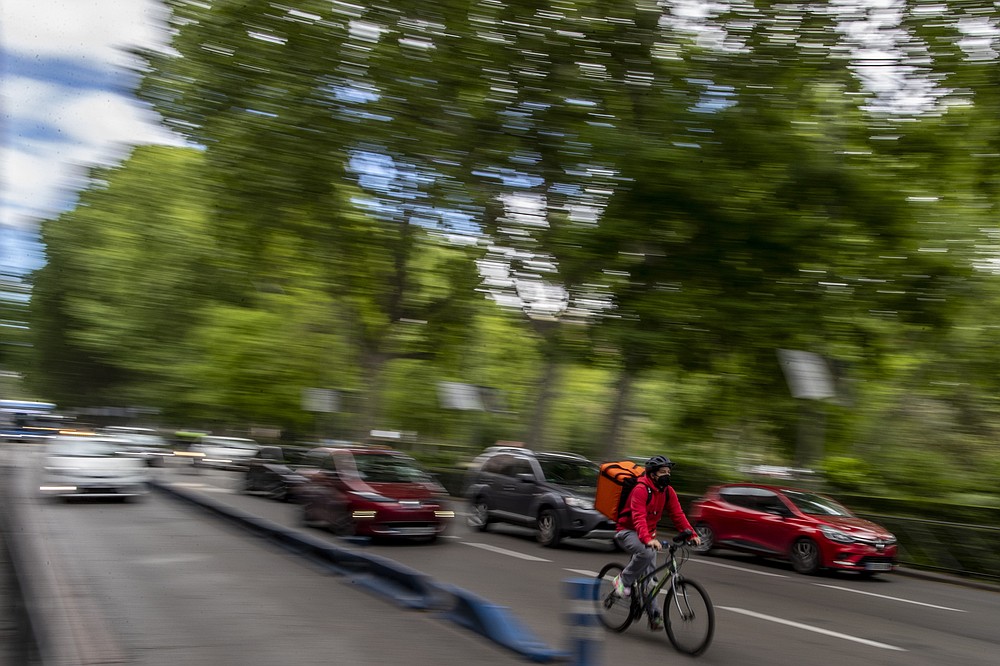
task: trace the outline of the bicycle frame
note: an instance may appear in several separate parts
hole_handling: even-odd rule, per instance
[[[650,619],[650,629],[657,629],[660,623],[655,623],[657,596],[666,589],[666,600],[663,605],[663,627],[675,649],[685,654],[696,656],[704,652],[710,643],[714,632],[714,610],[710,599],[701,585],[683,575],[680,570],[688,559],[690,550],[677,552],[685,547],[681,544],[690,533],[683,532],[670,543],[661,541],[666,559],[663,564],[658,564],[660,552],[655,553],[652,571],[640,576],[631,586],[631,594],[624,597],[615,592],[614,580],[625,570],[621,563],[613,562],[606,564],[597,575],[598,585],[602,590],[595,598],[598,614],[603,625],[615,633],[621,633],[645,613]]]
[[[668,556],[663,564],[655,567],[653,571],[638,578],[633,585],[634,592],[638,592],[641,606],[640,612],[646,612],[648,616],[651,609],[655,609],[655,601],[660,592],[669,584],[675,593],[673,597],[677,604],[680,596],[677,592],[677,585],[683,578],[679,572],[680,566],[676,557],[676,551],[683,546],[664,542],[664,549]],[[667,575],[658,580],[646,594],[642,593],[648,581],[666,570]],[[659,552],[655,557],[659,558]]]

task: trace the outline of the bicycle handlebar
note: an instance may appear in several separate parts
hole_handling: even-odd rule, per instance
[[[668,547],[672,544],[679,545],[687,543],[693,535],[692,530],[684,530],[674,537],[672,538],[670,542],[665,541],[661,541],[662,546]]]

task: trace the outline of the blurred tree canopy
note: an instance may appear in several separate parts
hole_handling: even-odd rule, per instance
[[[891,464],[886,483],[919,474],[900,461],[935,451],[956,480],[966,459],[978,470],[997,469],[997,375],[990,304],[998,299],[996,213],[1000,191],[1000,32],[993,2],[802,3],[734,2],[711,5],[635,0],[402,1],[367,3],[169,0],[171,50],[145,53],[139,93],[192,148],[141,148],[117,169],[96,170],[78,208],[44,225],[48,264],[36,274],[32,307],[36,387],[67,405],[141,401],[194,420],[279,424],[298,433],[315,425],[298,403],[303,387],[330,386],[357,398],[349,430],[393,427],[478,446],[500,438],[574,449],[601,458],[668,448],[693,461],[782,462],[793,459],[809,424],[823,441],[832,477],[854,487],[878,477],[858,471]],[[841,389],[838,400],[806,405],[790,396],[775,355],[778,349],[812,350],[833,361]],[[449,414],[435,397],[440,380],[500,388],[504,407],[485,413]],[[979,479],[953,483],[964,492]]]

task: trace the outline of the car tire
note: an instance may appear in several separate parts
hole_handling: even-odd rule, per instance
[[[556,512],[551,509],[544,509],[539,514],[536,521],[537,535],[537,541],[546,547],[557,547],[562,538],[560,521]]]
[[[821,563],[821,555],[819,547],[817,543],[811,539],[805,538],[801,538],[793,543],[790,554],[790,560],[795,571],[801,574],[812,575],[819,571]]]
[[[709,554],[713,549],[715,545],[715,537],[714,530],[707,523],[699,523],[693,527],[695,532],[701,539],[701,544],[691,546],[692,551],[699,554]]]
[[[355,536],[356,530],[353,519],[345,512],[330,523],[329,528],[330,532],[339,537],[348,537]]]
[[[470,513],[467,520],[468,527],[478,531],[484,531],[488,528],[490,521],[489,508],[483,497],[479,497],[473,502],[470,508]]]
[[[314,527],[318,526],[318,522],[312,512],[313,502],[306,500],[301,505],[301,524],[306,527]]]
[[[279,481],[275,481],[267,490],[268,495],[271,499],[282,502],[287,502],[288,498],[287,487]]]

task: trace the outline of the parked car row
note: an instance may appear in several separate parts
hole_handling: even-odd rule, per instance
[[[251,439],[200,434],[185,451],[173,451],[154,431],[136,428],[107,428],[97,435],[57,436],[48,445],[41,488],[45,495],[139,497],[147,492],[148,474],[144,467],[160,465],[170,455],[185,456],[195,468],[211,467],[242,472],[242,491],[300,504],[303,524],[322,527],[341,535],[437,539],[455,517],[446,489],[412,458],[387,446],[337,442],[325,447],[263,446]],[[854,571],[866,577],[895,570],[899,558],[896,538],[883,527],[858,517],[831,497],[791,486],[746,483],[717,485],[692,502],[687,515],[702,541],[697,550],[704,554],[726,549],[789,561],[796,571],[809,575],[824,569]],[[520,446],[494,446],[476,457],[467,470],[463,492],[468,502],[468,525],[479,532],[499,522],[533,528],[541,545],[554,548],[565,538],[611,538],[616,525],[594,508],[599,465],[576,453],[534,451]]]
[[[708,554],[724,548],[789,561],[798,573],[812,574],[824,569],[854,571],[866,577],[895,570],[899,553],[896,539],[886,528],[854,515],[850,510],[826,495],[792,487],[756,484],[728,484],[713,487],[691,504],[688,517],[703,541],[696,551]],[[469,502],[469,526],[484,531],[490,524],[500,522],[535,527],[539,543],[555,547],[564,537],[608,537],[616,527],[593,507],[598,465],[576,454],[536,452],[520,447],[491,447],[473,461],[467,476],[466,495]]]

